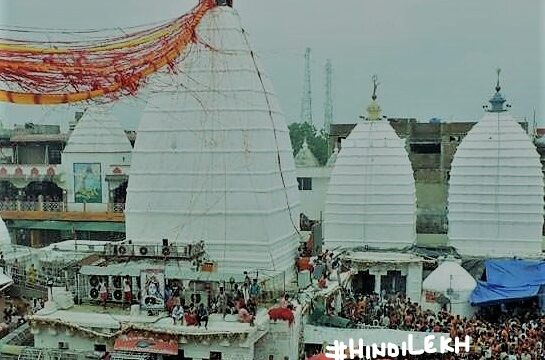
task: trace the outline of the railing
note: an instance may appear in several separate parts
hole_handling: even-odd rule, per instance
[[[67,274],[62,270],[62,274],[51,274],[53,273],[43,274],[38,272],[30,273],[21,269],[13,269],[8,266],[6,274],[13,279],[13,286],[21,290],[31,290],[46,294],[48,290],[48,283],[52,284],[55,287],[63,287],[67,286],[71,289],[75,289],[74,280],[70,274],[66,277]]]
[[[0,211],[16,211],[18,207],[17,201],[1,201],[0,204]]]
[[[119,213],[123,213],[125,209],[125,203],[111,203],[108,205],[110,212]]]
[[[63,202],[48,202],[26,201],[0,201],[0,211],[39,211],[58,212],[65,211],[65,207]]]
[[[64,203],[60,202],[43,202],[42,205],[42,209],[43,211],[54,212],[60,212],[65,210],[65,208]]]
[[[55,202],[47,201],[43,202],[35,201],[0,201],[0,211],[19,211],[32,212],[36,211],[51,212],[64,212],[68,211],[65,203],[61,202]],[[125,203],[108,203],[108,212],[119,213],[123,213],[125,209]]]
[[[24,202],[19,202],[20,210],[21,211],[37,211],[39,206],[39,203],[37,202],[32,202],[22,201]]]

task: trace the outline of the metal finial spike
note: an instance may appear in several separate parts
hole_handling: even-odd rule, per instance
[[[377,75],[373,75],[372,77],[373,85],[373,91],[372,100],[376,100],[377,98],[377,94],[376,94],[379,83],[378,82],[378,77]]]
[[[497,71],[497,82],[495,90],[498,92],[501,90],[500,81],[501,68],[497,68],[496,73]]]

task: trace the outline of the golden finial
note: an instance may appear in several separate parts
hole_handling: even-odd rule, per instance
[[[497,71],[497,84],[495,89],[498,93],[501,90],[500,81],[501,68],[497,68],[496,73]]]
[[[373,86],[373,91],[372,100],[376,100],[377,96],[376,94],[379,83],[378,82],[378,77],[376,74],[372,76]]]

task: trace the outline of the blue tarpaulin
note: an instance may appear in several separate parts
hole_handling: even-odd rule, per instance
[[[487,279],[487,283],[490,284],[505,287],[519,287],[527,285],[545,285],[545,261],[515,260],[487,260],[485,264]]]
[[[470,302],[474,305],[488,305],[527,298],[537,296],[540,292],[540,288],[545,285],[545,261],[515,260],[488,260],[485,264],[487,280],[486,282],[479,281],[470,298]]]
[[[484,282],[478,281],[477,286],[472,293],[470,299],[471,305],[490,305],[505,302],[523,299],[536,296],[538,295],[541,285],[528,285],[520,287],[503,287],[490,284]]]

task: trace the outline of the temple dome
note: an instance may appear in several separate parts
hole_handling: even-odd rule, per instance
[[[450,289],[457,291],[461,291],[472,292],[475,288],[477,284],[475,279],[460,265],[456,262],[451,260],[446,260],[427,276],[422,285],[423,290],[429,290],[443,293]]]
[[[71,134],[63,153],[130,153],[132,149],[130,142],[119,121],[106,110],[99,108],[88,108],[85,112],[77,124],[74,130]]]
[[[153,79],[161,86],[150,96],[140,124],[133,154],[127,201],[126,218],[127,238],[138,244],[160,244],[163,237],[179,245],[204,240],[209,257],[218,263],[218,271],[231,271],[258,270],[265,275],[269,271],[291,271],[299,242],[298,225],[300,212],[294,160],[287,126],[269,78],[251,47],[236,10],[223,6],[210,10],[203,18],[197,30],[199,42],[191,47],[182,57],[182,68],[174,75],[163,72]]]
[[[415,185],[411,164],[403,141],[397,135],[389,122],[380,118],[380,108],[374,99],[368,109],[369,115],[366,121],[359,122],[344,142],[333,169],[326,198],[324,228],[325,246],[331,249],[363,246],[367,245],[372,248],[389,249],[403,248],[414,244],[416,237],[416,208]]]
[[[296,155],[295,157],[295,161],[296,167],[318,167],[320,166],[319,162],[308,146],[306,139],[305,139],[303,143],[302,147]]]
[[[489,112],[479,121],[467,135],[459,146],[451,166],[448,204],[449,240],[460,254],[476,256],[513,256],[538,255],[541,251],[543,220],[543,176],[539,156],[529,137],[515,120],[505,112]]]
[[[432,300],[435,296],[430,299],[426,294],[433,293],[444,296],[448,299],[449,305],[449,311],[454,314],[466,317],[470,317],[474,315],[476,309],[470,305],[470,297],[477,284],[475,279],[458,263],[452,259],[447,259],[425,278],[422,284],[423,296],[423,308],[438,311],[442,308],[438,302]]]
[[[539,156],[535,146],[520,125],[503,108],[504,100],[500,93],[499,79],[495,94],[490,101],[492,106],[482,119],[475,125],[460,144],[452,162],[449,189],[449,210],[448,215],[450,244],[456,248],[460,254],[471,256],[496,257],[513,256],[535,256],[541,253],[542,242],[544,194],[543,174]]]

